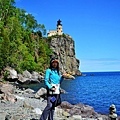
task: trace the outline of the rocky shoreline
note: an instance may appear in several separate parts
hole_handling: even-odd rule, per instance
[[[0,120],[39,120],[41,114],[46,105],[47,101],[46,102],[45,95],[43,98],[43,96],[46,92],[46,88],[42,88],[36,92],[34,90],[27,88],[29,89],[21,89],[9,83],[6,84],[0,83]],[[106,115],[102,115],[95,112],[93,107],[80,103],[76,105],[73,105],[67,102],[68,101],[63,101],[61,105],[55,108],[54,120],[108,120],[108,116]]]
[[[31,89],[23,87],[21,87],[21,85],[25,84],[37,83],[41,84],[41,81],[43,81],[43,75],[36,72],[33,72],[32,74],[27,71],[24,71],[23,74],[19,74],[18,76],[17,72],[13,69],[7,69],[7,75],[9,70],[9,75],[7,76],[7,80],[9,81],[3,81],[1,76],[0,81],[0,120],[39,120],[41,114],[45,107],[47,103],[46,98],[46,89],[44,88],[40,88],[37,92]],[[66,101],[63,101],[60,106],[56,107],[54,116],[54,120],[108,120],[108,115],[102,115],[96,112],[95,112],[94,108],[88,105],[85,105],[81,103],[74,105],[71,104]],[[65,93],[64,89],[63,92],[64,93]]]

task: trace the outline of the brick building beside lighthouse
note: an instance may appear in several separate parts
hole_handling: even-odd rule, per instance
[[[48,37],[56,35],[62,35],[63,33],[62,26],[60,18],[57,22],[57,26],[56,30],[50,30],[47,34]]]

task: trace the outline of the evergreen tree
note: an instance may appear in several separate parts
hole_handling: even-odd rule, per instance
[[[43,36],[46,32],[45,26],[42,24],[37,23],[37,22],[32,14],[28,14],[25,10],[15,7],[15,1],[13,0],[0,0],[0,71],[6,67],[7,66],[13,67],[14,68],[20,72],[24,70],[28,70],[31,71],[35,70],[36,71],[44,71],[48,65],[49,63],[49,57],[52,51],[50,49],[48,44],[44,38],[43,40],[42,34]]]

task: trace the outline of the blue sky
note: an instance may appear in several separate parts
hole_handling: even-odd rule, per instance
[[[31,13],[40,24],[44,24],[47,30],[54,29],[56,29],[56,22],[59,18],[60,19],[62,20],[63,28],[63,32],[68,34],[71,35],[75,42],[75,48],[76,56],[80,61],[80,68],[81,72],[103,71],[120,71],[120,39],[120,0],[16,0],[16,5],[17,7],[25,9],[28,13]]]

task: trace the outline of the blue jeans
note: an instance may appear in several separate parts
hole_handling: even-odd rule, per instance
[[[48,116],[48,120],[53,120],[53,118],[55,107],[54,102],[53,104],[50,100],[53,95],[51,96],[50,94],[47,98],[47,105],[44,110],[40,118],[40,120],[46,120]],[[56,96],[55,95],[55,97],[56,97]]]

